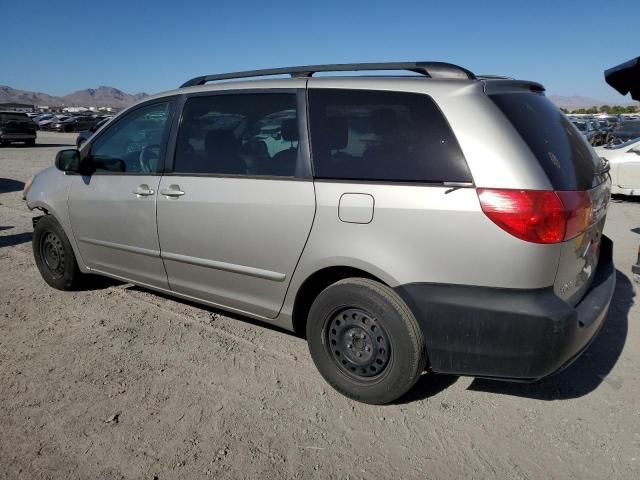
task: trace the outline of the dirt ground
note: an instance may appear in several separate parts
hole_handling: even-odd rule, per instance
[[[53,290],[42,281],[34,265],[31,250],[31,214],[21,200],[22,184],[33,174],[52,163],[57,150],[74,141],[74,134],[41,133],[36,148],[15,146],[0,148],[0,479],[30,479],[323,478],[379,478],[640,479],[640,310],[629,271],[640,241],[640,201],[615,201],[610,210],[606,231],[615,241],[615,261],[618,269],[616,294],[604,329],[583,357],[561,374],[535,384],[521,385],[466,378],[424,376],[410,395],[392,406],[367,406],[346,399],[327,386],[313,366],[303,338],[124,284],[97,281],[91,290],[69,293]]]

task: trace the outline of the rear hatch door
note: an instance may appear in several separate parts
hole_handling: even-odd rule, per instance
[[[26,114],[14,113],[0,113],[0,128],[4,133],[11,134],[30,134],[35,132],[35,124]]]
[[[547,176],[553,190],[557,192],[566,208],[572,212],[566,229],[573,233],[562,243],[558,269],[553,291],[561,298],[574,305],[580,301],[590,285],[598,263],[601,238],[610,197],[611,184],[607,165],[595,152],[578,130],[543,93],[538,84],[524,85],[520,88],[498,89],[487,89],[490,98],[510,121],[534,154]]]

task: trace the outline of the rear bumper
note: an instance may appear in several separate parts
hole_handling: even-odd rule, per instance
[[[579,304],[572,307],[554,294],[552,287],[532,290],[508,289],[415,283],[395,288],[412,310],[423,328],[431,366],[434,372],[441,373],[508,379],[522,381],[536,380],[556,372],[567,366],[585,350],[598,332],[604,322],[615,287],[615,271],[612,259],[612,241],[603,236],[599,261],[591,287]]]

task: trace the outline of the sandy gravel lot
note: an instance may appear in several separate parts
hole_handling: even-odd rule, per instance
[[[37,147],[0,148],[0,478],[14,479],[339,478],[381,478],[640,479],[640,311],[629,274],[640,237],[640,202],[615,202],[610,209],[606,232],[614,239],[618,282],[615,298],[604,329],[585,355],[563,373],[531,386],[465,378],[425,376],[407,399],[394,405],[379,407],[359,404],[342,397],[326,385],[313,366],[304,341],[289,334],[127,285],[106,281],[96,283],[91,290],[69,293],[52,290],[40,279],[31,255],[31,214],[20,199],[22,184],[34,173],[52,163],[56,150],[74,142],[75,134],[40,133]]]

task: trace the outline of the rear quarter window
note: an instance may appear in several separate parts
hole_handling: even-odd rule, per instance
[[[445,118],[431,97],[423,94],[360,90],[312,89],[308,91],[311,144],[315,178],[385,181],[427,182],[471,182],[472,178],[458,143]]]
[[[519,92],[488,95],[516,129],[537,159],[555,190],[587,190],[597,185],[596,170],[599,160],[578,129],[583,130],[581,126],[574,126],[546,96],[531,92]],[[585,123],[584,130],[588,129]]]

